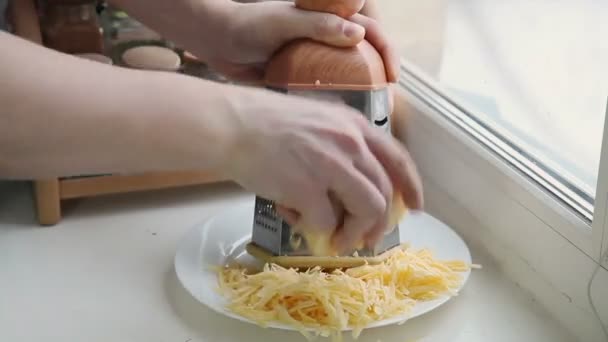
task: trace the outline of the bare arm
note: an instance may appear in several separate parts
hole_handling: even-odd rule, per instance
[[[178,169],[215,170],[238,182],[247,189],[295,211],[308,226],[335,229],[338,220],[327,195],[333,192],[346,211],[342,232],[350,232],[339,239],[345,247],[351,237],[381,236],[393,191],[400,191],[407,206],[415,210],[422,207],[421,183],[409,154],[396,139],[373,128],[352,108],[281,95],[265,91],[218,84],[171,73],[137,71],[100,64],[52,51],[1,32],[0,45],[6,53],[0,54],[0,177],[27,179],[98,173],[126,173]],[[273,3],[259,7],[240,7],[242,12],[231,16],[241,30],[223,40],[244,39],[238,47],[249,52],[244,60],[224,60],[225,65],[240,66],[265,61],[275,48],[296,37],[312,36],[335,42],[337,37],[353,43],[357,38],[347,34],[349,24],[335,18],[333,23],[325,21],[323,15],[304,13],[284,4]],[[188,39],[197,40],[207,34],[198,32],[196,27],[205,16],[192,18],[188,5],[210,3],[206,0],[161,1],[125,0],[131,11],[137,11],[170,39],[188,31]],[[379,31],[372,35],[374,25],[361,19],[368,35],[380,46],[387,46]],[[278,30],[274,23],[279,17],[285,25],[300,19],[299,28],[288,33]],[[216,47],[198,43],[198,53],[206,54]],[[166,18],[153,17],[154,10],[146,12],[143,4],[153,6]],[[279,161],[282,168],[268,168]],[[268,44],[271,32],[274,36]]]
[[[279,48],[290,41],[299,38],[310,38],[337,46],[354,46],[362,40],[367,31],[367,38],[381,53],[388,67],[387,74],[391,82],[396,81],[399,62],[387,38],[375,21],[362,15],[356,15],[349,21],[330,14],[298,10],[291,3],[280,1],[269,1],[258,3],[239,3],[228,0],[177,0],[173,1],[151,0],[112,0],[113,4],[123,9],[142,22],[177,44],[193,53],[215,69],[232,78],[244,81],[256,81],[262,77],[264,66],[270,56]],[[362,11],[377,18],[376,2],[372,0]]]
[[[0,45],[5,52],[0,56],[0,178],[39,178],[103,172],[135,172],[173,169],[209,169],[218,167],[227,148],[231,145],[234,110],[230,98],[234,101],[234,89],[174,74],[135,71],[101,64],[58,53],[4,33],[0,32]]]
[[[230,17],[237,4],[227,0],[174,0],[170,1],[156,0],[110,0],[109,2],[125,11],[181,47],[186,47],[190,50],[195,45],[197,57],[207,59],[219,47],[223,46],[224,41],[229,40],[227,29],[231,20]]]

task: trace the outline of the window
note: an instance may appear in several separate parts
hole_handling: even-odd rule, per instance
[[[404,59],[400,81],[412,106],[408,132],[411,150],[432,195],[433,213],[448,219],[467,240],[475,240],[488,248],[502,269],[529,291],[566,326],[583,340],[604,340],[601,321],[608,322],[608,312],[601,310],[592,317],[593,306],[608,308],[608,293],[599,290],[608,288],[608,254],[608,130],[604,122],[608,106],[608,2],[599,0],[425,0],[376,0],[380,7],[384,26],[395,40]],[[597,263],[602,261],[604,268],[594,279]]]
[[[527,174],[535,183],[547,189],[588,223],[592,221],[595,201],[608,85],[608,45],[605,41],[608,31],[608,2],[595,0],[565,1],[540,0],[532,2],[524,0],[497,1],[471,0],[449,0],[411,1],[384,0],[379,2],[385,25],[396,41],[402,55],[412,66],[406,71],[467,115],[463,128],[476,131],[487,140],[483,143],[502,150],[503,157]]]
[[[558,194],[567,198],[567,203],[591,221],[596,188],[606,99],[608,92],[608,44],[604,42],[608,31],[608,2],[593,0],[569,1],[544,0],[531,2],[525,0],[495,1],[473,0],[432,0],[424,3],[409,1],[381,1],[384,19],[406,58],[437,82],[441,91],[463,107],[489,131],[508,142],[532,163],[531,167],[541,167],[543,172],[555,178]]]

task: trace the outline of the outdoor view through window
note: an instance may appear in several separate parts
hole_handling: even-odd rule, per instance
[[[600,0],[427,0],[423,2],[411,0],[378,0],[384,22],[404,57],[438,81],[443,91],[466,108],[470,109],[485,123],[592,197],[595,193],[606,105],[608,98],[608,1]]]

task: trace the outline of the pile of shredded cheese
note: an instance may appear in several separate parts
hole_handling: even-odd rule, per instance
[[[455,295],[462,281],[461,273],[469,270],[472,266],[460,261],[437,261],[429,250],[414,251],[404,246],[393,251],[386,261],[377,265],[366,265],[349,269],[326,272],[319,268],[302,271],[284,268],[273,264],[266,264],[262,271],[256,272],[237,265],[222,267],[219,272],[219,285],[221,293],[229,300],[229,309],[263,326],[273,323],[285,324],[298,330],[309,339],[314,336],[333,336],[335,340],[341,340],[341,331],[347,328],[353,328],[353,337],[357,338],[363,329],[370,324],[381,320],[408,313],[417,301],[432,300],[444,295]]]

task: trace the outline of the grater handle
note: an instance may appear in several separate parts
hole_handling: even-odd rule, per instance
[[[348,47],[339,47],[331,45],[312,39],[296,39],[283,46],[267,63],[265,75],[265,85],[272,88],[295,90],[315,90],[368,91],[388,88],[387,76],[383,58],[373,45],[364,39],[355,46]],[[365,0],[295,0],[295,6],[299,9],[318,12],[329,13],[345,18],[349,18],[360,11],[365,4]]]
[[[300,9],[321,12],[331,13],[339,16],[343,18],[348,18],[359,12],[365,4],[365,0],[295,0],[295,6]]]

